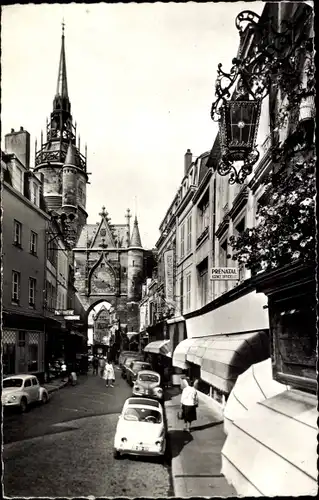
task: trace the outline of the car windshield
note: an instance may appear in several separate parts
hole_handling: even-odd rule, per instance
[[[158,424],[162,422],[162,419],[161,414],[159,411],[147,408],[128,408],[125,412],[124,416],[124,420],[129,421],[135,421],[152,423],[156,423]]]
[[[133,366],[133,370],[140,370],[138,371],[143,370],[149,369],[152,367],[147,363],[139,362],[135,362]]]
[[[4,379],[3,382],[3,388],[20,387],[22,387],[23,381],[22,379],[18,378],[12,378],[10,379]]]
[[[139,374],[139,380],[145,382],[159,382],[159,376],[155,374]]]

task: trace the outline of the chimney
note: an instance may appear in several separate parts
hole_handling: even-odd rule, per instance
[[[187,151],[184,156],[184,175],[187,175],[187,173],[191,164],[192,164],[192,154],[190,149],[187,149]]]
[[[7,153],[12,153],[16,155],[20,162],[24,165],[27,170],[30,168],[30,134],[21,126],[19,131],[15,132],[12,128],[10,133],[5,135],[5,149]]]

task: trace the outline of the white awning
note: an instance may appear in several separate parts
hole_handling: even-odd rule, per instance
[[[200,366],[201,379],[213,386],[226,393],[230,392],[238,376],[246,370],[253,364],[263,360],[269,357],[269,340],[267,332],[263,330],[261,331],[236,334],[224,334],[193,338],[187,339],[181,342],[176,348],[173,355],[173,366],[185,369],[188,367],[187,362],[194,363]]]
[[[165,356],[170,357],[172,356],[171,351],[171,345],[170,340],[162,340],[158,341],[155,341],[150,343],[144,348],[144,352],[147,352],[156,354],[160,354]]]
[[[126,334],[129,339],[130,340],[133,336],[138,335],[140,334],[137,332],[127,332]]]
[[[182,316],[177,316],[179,317],[174,317],[167,320],[166,321],[167,324],[173,324],[183,321],[185,321],[185,318]]]
[[[188,351],[188,350],[192,344],[194,339],[186,339],[184,340],[178,344],[173,353],[173,359],[172,363],[174,367],[177,367],[183,369],[187,369],[188,366],[186,360],[186,355]]]
[[[233,421],[247,414],[248,410],[255,404],[289,389],[289,386],[275,381],[272,376],[272,365],[271,358],[268,358],[261,362],[254,364],[243,373],[239,375],[227,401],[224,411],[224,429],[227,435],[229,427]]]

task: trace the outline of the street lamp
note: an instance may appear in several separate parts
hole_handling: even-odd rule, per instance
[[[216,100],[212,103],[211,114],[212,120],[218,122],[221,148],[221,160],[216,170],[221,176],[229,175],[229,184],[243,183],[252,170],[259,157],[256,142],[262,101],[269,93],[271,88],[280,89],[286,94],[291,106],[296,106],[306,97],[314,93],[314,78],[310,76],[307,80],[307,88],[303,85],[300,77],[301,67],[307,58],[311,60],[313,43],[312,38],[307,35],[307,28],[312,21],[312,9],[305,9],[305,16],[297,21],[306,27],[297,36],[294,24],[289,21],[282,21],[281,31],[276,31],[269,16],[265,20],[253,12],[248,10],[241,12],[236,19],[236,26],[240,35],[240,46],[238,56],[233,59],[231,69],[229,73],[222,71],[222,64],[218,64],[217,77],[215,87]],[[314,74],[313,64],[308,62],[308,72]]]

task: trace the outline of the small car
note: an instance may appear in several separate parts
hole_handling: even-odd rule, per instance
[[[140,355],[140,357],[133,356],[129,356],[125,358],[125,359],[122,366],[122,372],[121,374],[124,379],[127,377],[127,369],[130,365],[133,362],[138,360],[143,361],[143,359]]]
[[[163,390],[161,386],[161,379],[160,374],[154,371],[148,370],[142,370],[138,372],[137,377],[134,383],[132,393],[133,396],[139,396],[150,397],[159,400],[163,400]]]
[[[42,402],[43,404],[47,403],[49,399],[49,395],[46,389],[39,384],[37,377],[29,374],[19,374],[5,377],[2,382],[2,388],[1,401],[3,406],[9,408],[7,407],[19,408],[22,413],[26,411],[31,403]]]
[[[134,360],[126,367],[126,379],[129,384],[133,386],[134,383],[137,377],[138,372],[142,370],[152,370],[152,367],[150,363],[144,361]]]
[[[118,363],[120,367],[122,367],[126,359],[126,358],[130,357],[132,358],[143,359],[143,357],[139,352],[133,351],[122,351],[119,356]]]
[[[126,454],[164,457],[166,446],[165,426],[164,421],[163,409],[160,403],[153,399],[134,397],[130,397],[125,402],[121,413],[118,422],[114,439],[114,447],[113,454],[115,459],[120,458],[120,456]]]

